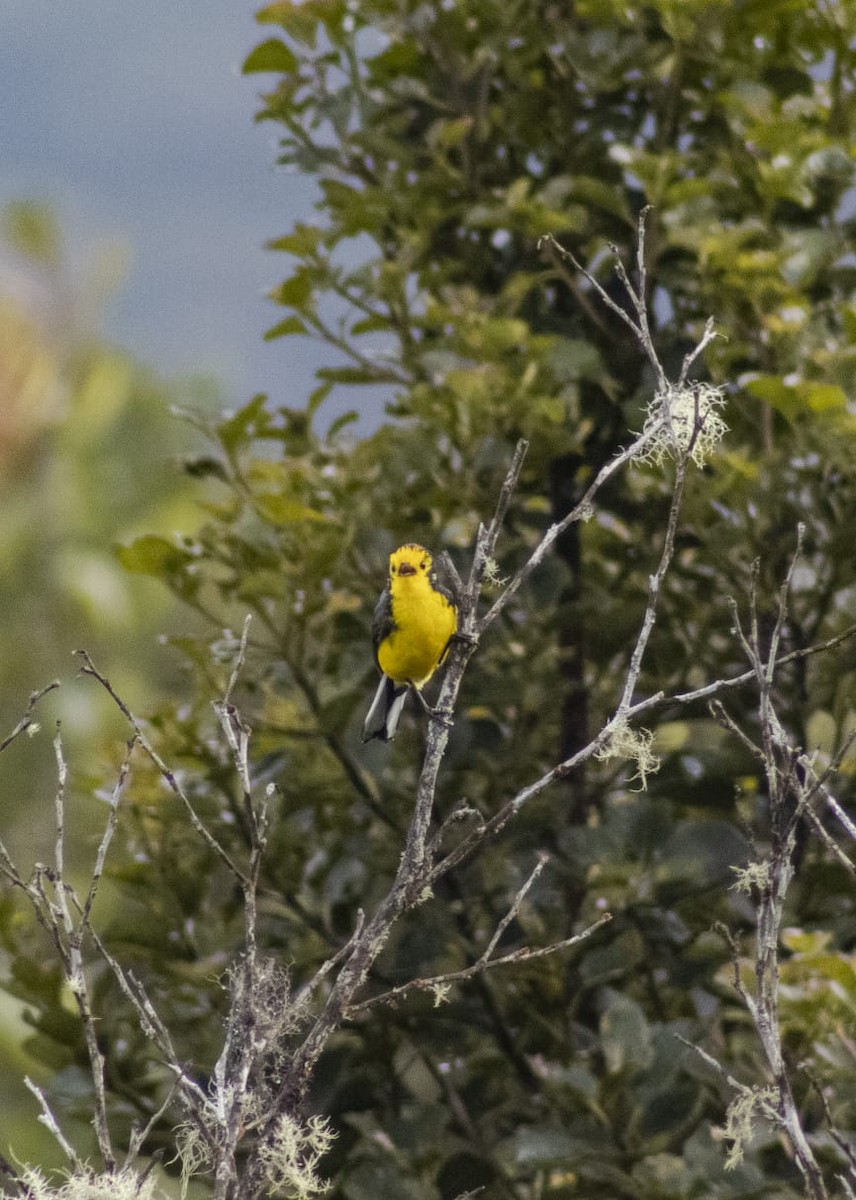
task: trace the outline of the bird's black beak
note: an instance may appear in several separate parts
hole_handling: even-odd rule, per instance
[[[414,575],[417,573],[415,567],[406,562],[401,564],[399,571],[399,576]]]

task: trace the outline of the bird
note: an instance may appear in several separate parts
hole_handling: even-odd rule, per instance
[[[406,543],[390,554],[388,580],[374,610],[372,621],[372,637],[376,663],[383,674],[364,723],[361,740],[367,742],[375,738],[387,742],[394,738],[409,688],[414,690],[426,711],[431,712],[421,695],[421,690],[445,659],[451,641],[457,631],[457,606],[451,592],[437,581],[430,552],[417,543]]]

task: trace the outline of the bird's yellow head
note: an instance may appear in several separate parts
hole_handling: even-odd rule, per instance
[[[401,577],[429,577],[432,569],[433,560],[431,554],[423,547],[414,543],[408,543],[398,548],[390,555],[389,564],[389,573],[391,581]]]

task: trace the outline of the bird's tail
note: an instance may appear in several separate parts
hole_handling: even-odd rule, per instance
[[[405,704],[408,688],[407,684],[396,685],[388,676],[383,675],[380,681],[374,698],[365,720],[362,735],[362,741],[367,742],[375,738],[388,742],[394,738],[399,720]]]

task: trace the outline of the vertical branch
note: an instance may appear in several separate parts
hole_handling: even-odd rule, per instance
[[[89,928],[91,911],[105,866],[107,853],[117,826],[120,801],[126,787],[130,771],[130,760],[137,743],[136,735],[128,741],[126,753],[121,765],[118,776],[110,797],[108,819],[99,846],[89,886],[81,915],[81,928]]]
[[[687,455],[683,455],[677,460],[675,482],[672,494],[666,532],[659,562],[656,570],[649,578],[648,598],[643,619],[631,657],[616,715],[619,719],[629,711],[640,672],[645,651],[655,624],[661,586],[671,564],[674,553],[675,540],[686,475]]]
[[[232,754],[250,841],[250,861],[248,871],[240,876],[243,895],[245,948],[241,962],[231,973],[231,1004],[223,1046],[214,1069],[215,1090],[214,1099],[220,1130],[214,1162],[214,1200],[227,1200],[238,1178],[237,1151],[244,1134],[253,1095],[253,1073],[258,1070],[266,1042],[264,1004],[260,991],[257,933],[257,891],[266,839],[269,798],[274,789],[268,784],[257,806],[254,802],[249,762],[251,729],[242,718],[231,699],[245,664],[251,618],[248,614],[245,620],[239,648],[224,696],[213,706]]]
[[[823,1176],[803,1128],[783,1053],[779,1003],[779,942],[786,898],[793,875],[793,853],[797,823],[814,790],[799,769],[800,752],[791,746],[776,711],[773,696],[781,636],[787,618],[788,600],[795,568],[801,549],[803,528],[799,528],[797,547],[780,592],[776,619],[767,652],[762,646],[758,613],[758,568],[754,567],[750,592],[750,618],[748,635],[736,620],[735,629],[754,673],[758,689],[761,736],[760,754],[767,783],[770,810],[771,848],[767,858],[746,871],[743,883],[757,886],[757,918],[755,975],[756,993],[753,999],[741,992],[754,1023],[778,1094],[777,1121],[788,1137],[811,1200],[826,1200],[827,1194]]]
[[[84,968],[82,942],[85,925],[83,921],[75,922],[71,909],[70,898],[75,894],[65,878],[65,809],[67,778],[67,768],[64,757],[59,725],[54,741],[58,781],[55,799],[56,819],[55,858],[53,884],[55,901],[50,910],[57,925],[57,934],[62,946],[63,960],[67,982],[75,1000],[82,1023],[94,1089],[94,1126],[99,1148],[107,1171],[115,1170],[116,1162],[108,1127],[105,1082],[105,1061],[98,1044],[94,1018]]]
[[[316,1064],[332,1032],[340,1025],[381,950],[396,919],[422,896],[430,880],[433,856],[427,844],[438,774],[448,738],[448,727],[439,721],[430,722],[425,754],[416,791],[415,804],[398,870],[387,895],[374,914],[354,936],[322,1010],[296,1054],[276,1102],[277,1113],[302,1101]],[[521,471],[528,445],[523,439],[517,445],[502,486],[490,525],[480,527],[469,578],[459,602],[463,618],[460,638],[453,645],[438,701],[439,711],[452,713],[466,666],[476,646],[478,634],[483,626],[475,621],[478,598],[495,549],[500,530]]]

